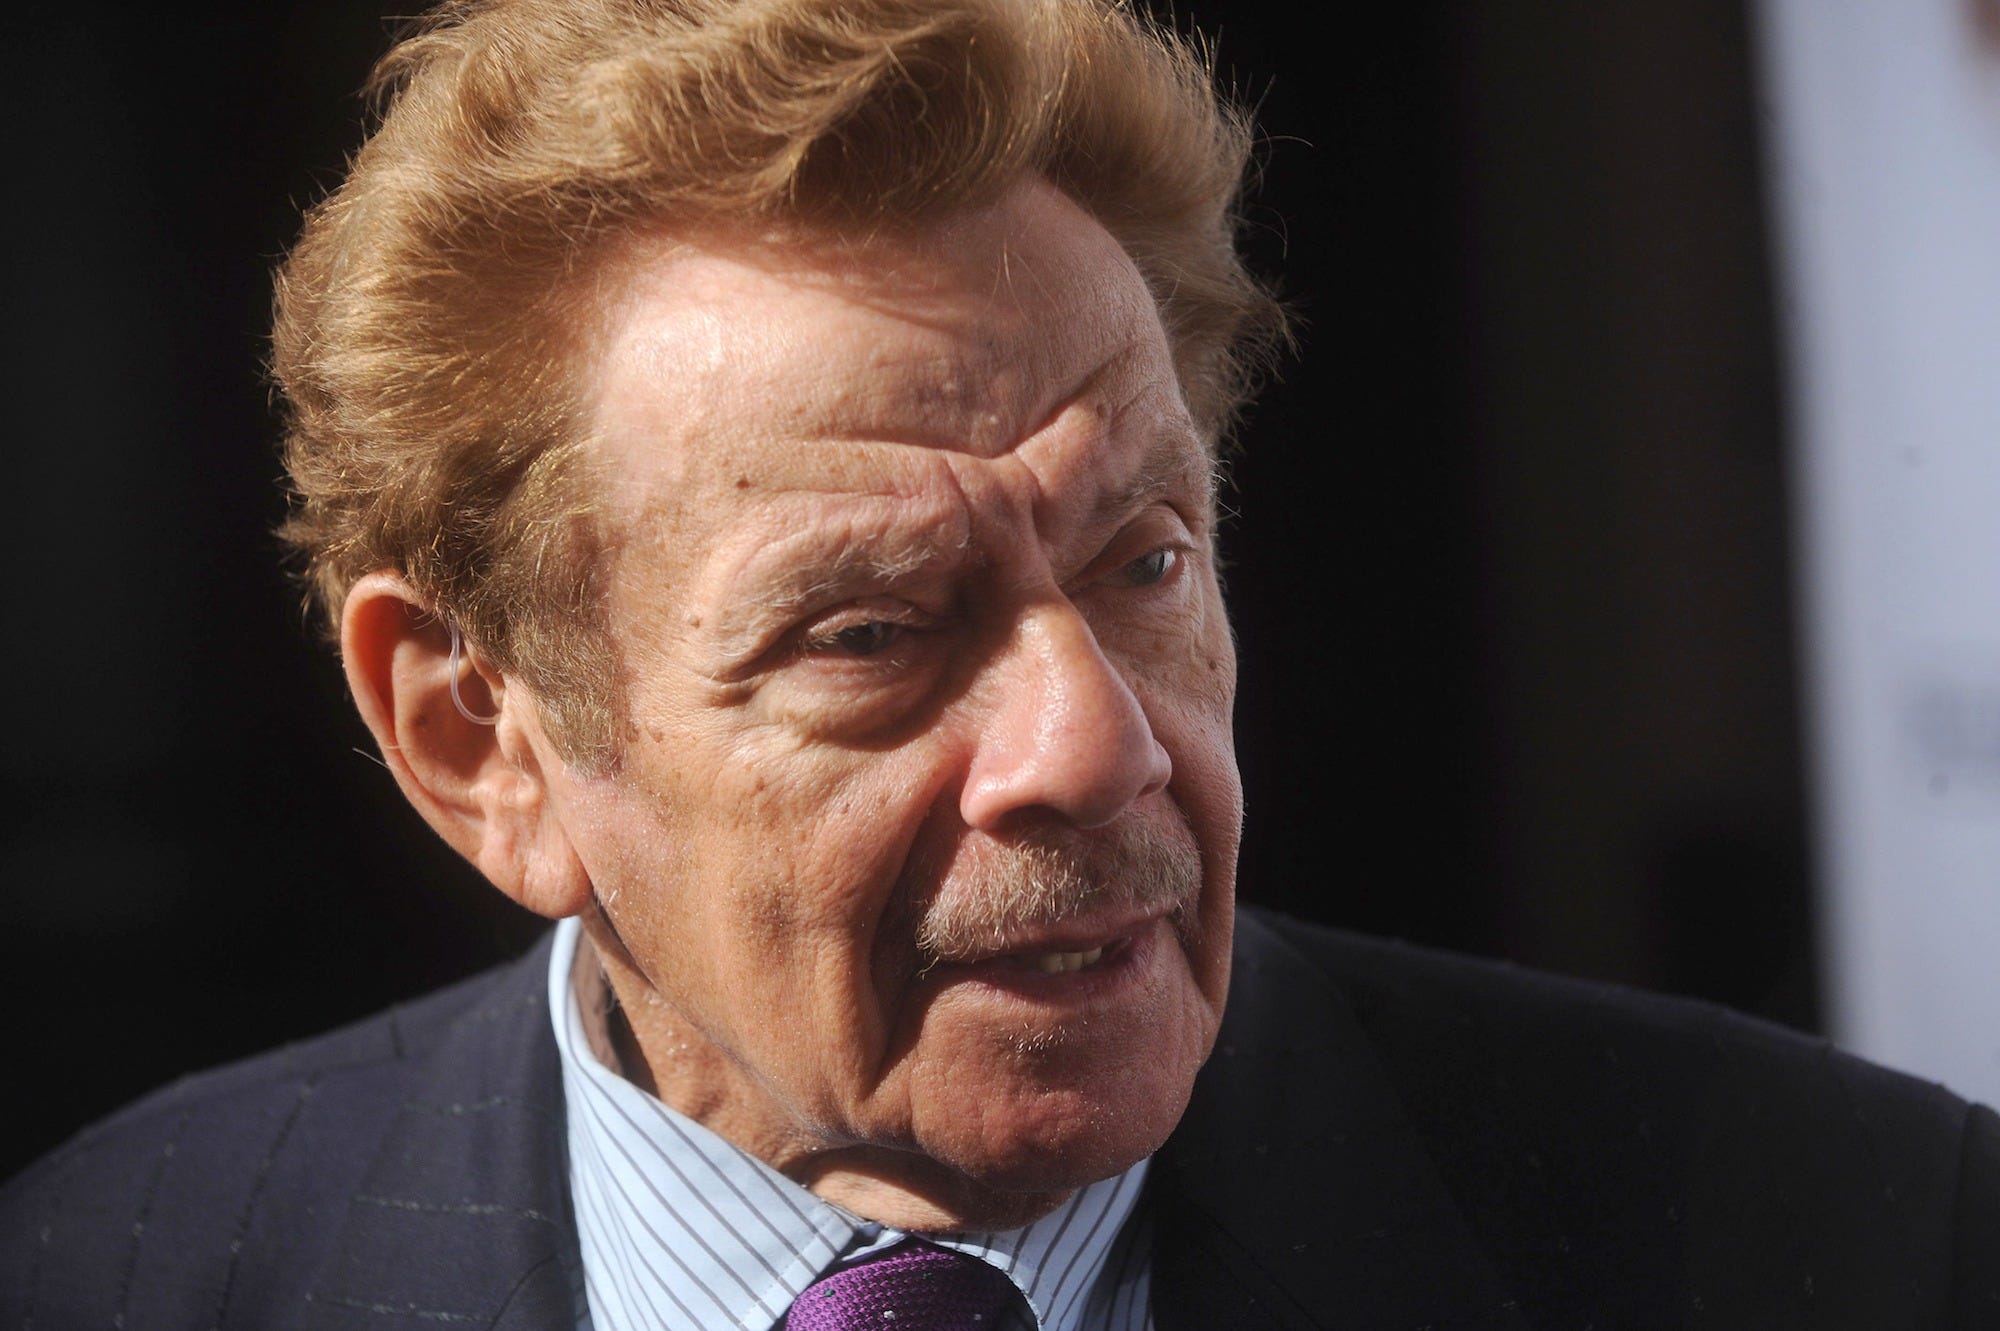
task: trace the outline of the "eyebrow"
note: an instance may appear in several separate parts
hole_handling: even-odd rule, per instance
[[[1198,477],[1193,487],[1201,501],[1203,514],[1211,513],[1220,487],[1220,470],[1209,449],[1203,446],[1191,431],[1172,430],[1161,433],[1149,447],[1132,477],[1102,498],[1094,507],[1100,515],[1128,512],[1165,497]]]
[[[767,545],[742,564],[722,583],[724,604],[711,621],[713,655],[725,664],[718,675],[735,675],[768,650],[773,625],[785,625],[816,603],[846,598],[861,590],[886,591],[956,562],[966,549],[965,538],[932,528],[890,536],[889,541],[847,533],[804,532],[793,540],[777,543],[786,553],[782,566],[769,572],[755,567],[771,557],[773,548]]]
[[[878,544],[861,544],[849,537],[825,542],[834,552],[827,562],[798,565],[795,577],[780,576],[748,604],[754,613],[789,615],[821,598],[859,585],[890,586],[938,563],[943,553],[936,542],[919,539],[900,542],[902,548],[885,553]]]

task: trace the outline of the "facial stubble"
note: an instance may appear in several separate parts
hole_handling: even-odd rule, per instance
[[[1177,820],[1170,830],[1131,818],[1094,831],[1036,831],[999,843],[988,850],[976,874],[962,883],[942,883],[918,861],[903,885],[914,907],[914,944],[925,965],[994,955],[1014,940],[1111,907],[1150,911],[1163,907],[1184,947],[1195,945],[1203,877],[1200,855],[1187,828]]]

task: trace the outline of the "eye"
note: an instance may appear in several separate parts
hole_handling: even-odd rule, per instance
[[[901,636],[903,625],[877,620],[847,626],[821,639],[818,645],[821,650],[857,657],[867,657],[880,652],[894,643]]]
[[[1145,554],[1123,566],[1113,576],[1113,580],[1127,587],[1142,587],[1154,585],[1164,580],[1181,560],[1181,552],[1173,547],[1162,547]]]

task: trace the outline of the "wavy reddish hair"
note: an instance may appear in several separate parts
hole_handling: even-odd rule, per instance
[[[1225,433],[1256,369],[1283,332],[1279,307],[1243,267],[1234,242],[1251,137],[1246,119],[1215,91],[1207,64],[1181,39],[1120,5],[1084,0],[457,0],[436,10],[381,60],[372,81],[380,122],[338,188],[314,208],[277,278],[272,370],[283,397],[293,509],[282,533],[302,559],[311,595],[335,625],[348,590],[366,572],[389,568],[462,627],[490,662],[528,683],[565,758],[589,770],[608,766],[619,751],[622,695],[597,583],[600,546],[577,381],[602,310],[607,257],[633,232],[787,223],[844,235],[913,225],[989,201],[1029,172],[1049,178],[1120,240],[1158,301],[1188,405],[1213,439]]]

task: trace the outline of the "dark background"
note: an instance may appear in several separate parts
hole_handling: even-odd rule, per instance
[[[1719,999],[1804,1026],[1816,1021],[1788,583],[1784,478],[1751,38],[1740,2],[1329,5],[1337,39],[1306,38],[1293,5],[1209,2],[1190,6],[1268,136],[1251,250],[1305,317],[1305,352],[1251,418],[1227,551],[1244,661],[1238,725],[1249,803],[1244,895],[1331,923]],[[3,808],[8,1074],[2,1174],[123,1100],[179,1073],[327,1027],[521,949],[537,930],[425,831],[374,760],[331,660],[306,629],[269,534],[283,507],[261,362],[270,266],[359,137],[358,85],[389,34],[373,2],[230,0],[192,14],[113,6],[46,7],[12,23],[0,59],[9,100],[7,442]]]

